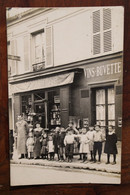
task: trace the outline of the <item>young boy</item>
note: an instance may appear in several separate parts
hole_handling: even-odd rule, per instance
[[[104,138],[103,134],[100,129],[100,125],[95,125],[94,140],[94,162],[96,162],[96,154],[98,150],[98,164],[100,164],[101,160],[102,147],[102,143],[105,139],[105,136]]]
[[[78,132],[79,131],[74,128],[72,129],[73,128],[68,128],[67,131],[68,132],[66,136],[65,137],[64,141],[65,147],[65,151],[68,162],[72,162],[73,155],[74,145],[75,137],[77,137],[77,135],[73,134],[73,129],[77,134]]]

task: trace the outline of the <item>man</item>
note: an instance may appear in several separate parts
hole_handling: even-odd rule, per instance
[[[27,122],[23,120],[23,118],[20,114],[17,119],[18,121],[16,124],[15,135],[17,138],[17,151],[19,158],[19,159],[27,157],[27,150],[26,145],[27,137],[29,130],[29,128]]]

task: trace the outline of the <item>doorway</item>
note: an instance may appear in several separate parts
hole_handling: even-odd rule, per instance
[[[93,125],[96,124],[98,124],[103,127],[111,125],[115,126],[115,91],[113,86],[110,87],[98,88],[93,89],[92,92],[91,104],[92,106],[92,121]]]
[[[35,121],[38,121],[43,129],[44,128],[46,127],[45,111],[45,103],[41,102],[39,103],[35,103],[34,108],[36,114]]]

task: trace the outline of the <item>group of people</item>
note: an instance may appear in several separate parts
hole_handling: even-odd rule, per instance
[[[29,128],[27,122],[23,120],[22,116],[19,116],[16,126],[15,134],[17,138],[17,150],[19,154],[19,158],[38,159],[42,158],[43,159],[62,161],[72,162],[74,155],[74,147],[76,142],[78,149],[79,160],[83,160],[80,162],[87,163],[89,160],[93,163],[101,163],[101,156],[103,148],[103,142],[105,142],[104,153],[108,154],[107,155],[107,159],[106,164],[110,164],[110,155],[113,154],[113,160],[112,165],[116,164],[116,160],[117,148],[116,144],[117,142],[117,137],[113,126],[108,126],[108,133],[105,135],[101,130],[100,125],[91,126],[88,131],[84,128],[77,130],[74,126],[72,121],[69,122],[68,128],[56,127],[53,132],[48,133],[47,134],[37,121],[36,128]]]

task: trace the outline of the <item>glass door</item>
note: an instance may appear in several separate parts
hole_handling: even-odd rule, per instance
[[[111,125],[115,126],[115,92],[113,87],[108,87],[110,88],[106,87],[108,88],[104,88],[100,89],[102,88],[96,90],[96,124],[98,124],[102,126],[106,126]]]
[[[46,124],[45,119],[45,103],[35,103],[35,110],[36,116],[35,120],[39,122],[40,122],[42,128],[45,128],[46,126],[45,122]]]

